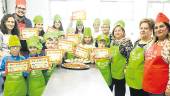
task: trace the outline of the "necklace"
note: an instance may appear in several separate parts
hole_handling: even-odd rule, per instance
[[[142,40],[141,39],[139,43],[142,44],[146,44],[150,43],[153,39],[153,38],[150,39],[146,41]]]

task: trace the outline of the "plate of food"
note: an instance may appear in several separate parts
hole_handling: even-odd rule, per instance
[[[66,59],[65,61],[66,63],[70,63],[74,61],[73,59]]]
[[[62,64],[62,67],[68,69],[79,70],[83,70],[91,68],[89,67],[91,66],[81,63],[66,63]]]
[[[88,64],[92,62],[89,60],[84,60],[83,63]]]
[[[81,59],[78,58],[74,59],[66,59],[65,62],[68,63],[74,63],[72,62],[81,63],[87,64],[91,63],[91,61],[86,59]]]

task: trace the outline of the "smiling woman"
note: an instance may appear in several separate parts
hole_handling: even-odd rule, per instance
[[[1,33],[0,38],[2,40],[2,44],[1,44],[4,56],[5,54],[9,54],[8,43],[7,45],[8,41],[10,35],[15,35],[19,36],[19,32],[17,24],[12,14],[7,14],[6,16],[5,14],[1,21],[1,27],[0,25],[1,31],[2,35]]]
[[[15,35],[19,35],[19,33],[18,29],[17,24],[12,14],[7,14],[6,16],[5,14],[1,21],[1,32],[4,34],[10,34]]]
[[[145,57],[144,70],[143,87],[144,91],[148,92],[149,94],[149,96],[165,96],[165,93],[170,94],[170,86],[168,82],[170,81],[168,77],[169,75],[169,59],[170,55],[168,47],[169,43],[170,37],[168,33],[170,32],[169,18],[167,16],[160,12],[157,16],[156,20],[155,21],[155,25],[154,30],[156,38],[154,43],[150,48],[145,51]],[[167,96],[169,96],[168,94]]]

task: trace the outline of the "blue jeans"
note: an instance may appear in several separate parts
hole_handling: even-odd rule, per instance
[[[4,82],[4,81],[2,77],[0,77],[0,95],[3,91],[2,87]]]

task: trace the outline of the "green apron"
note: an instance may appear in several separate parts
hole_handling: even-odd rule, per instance
[[[113,58],[112,56],[111,69],[112,77],[115,79],[122,80],[120,79],[124,79],[125,75],[124,76],[124,71],[126,64],[126,59],[119,51],[119,46],[112,46],[110,47],[111,51]]]
[[[112,79],[111,74],[110,61],[109,59],[99,59],[97,60],[96,61],[96,66],[100,71],[102,73],[102,77],[103,76],[105,80],[109,87],[111,85]]]
[[[41,96],[44,90],[45,86],[46,85],[44,76],[42,72],[42,70],[32,70],[29,75],[28,80],[28,88],[29,94],[28,92],[29,96]]]
[[[52,64],[52,67],[49,69],[44,71],[47,71],[44,73],[45,77],[46,85],[48,82],[48,81],[50,78],[56,67],[56,64]]]
[[[136,89],[142,89],[143,72],[144,64],[144,49],[140,47],[136,46],[138,47],[136,47],[131,51],[129,59],[128,65],[126,69],[125,78],[126,76],[125,80],[126,78],[126,84],[127,82],[128,86]]]
[[[67,52],[66,55],[66,59],[74,59],[74,53],[72,52]]]
[[[3,96],[26,96],[27,92],[27,87],[25,78],[23,76],[22,72],[15,72],[17,73],[13,73],[7,74],[6,79],[4,85],[4,91]]]

